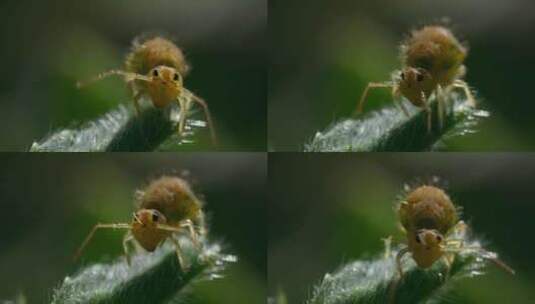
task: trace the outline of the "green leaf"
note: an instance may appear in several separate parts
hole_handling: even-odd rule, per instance
[[[204,129],[206,125],[204,121],[187,118],[185,126],[185,131],[182,137],[177,136],[177,122],[180,111],[175,107],[169,107],[163,110],[152,108],[144,110],[138,117],[131,109],[127,109],[124,105],[120,106],[95,120],[84,124],[77,128],[71,128],[55,131],[39,142],[34,142],[30,148],[30,152],[93,152],[116,151],[145,151],[162,150],[161,147],[167,147],[166,149],[176,149],[180,147],[186,148],[195,143],[196,134],[200,129]]]
[[[458,94],[452,94],[451,98],[450,107],[446,112],[444,119],[444,124],[441,129],[438,122],[437,101],[430,99],[432,112],[432,132],[427,132],[427,114],[422,110],[412,106],[408,109],[409,115],[405,115],[400,109],[393,105],[380,110],[355,119],[345,119],[335,123],[322,132],[317,132],[312,141],[305,145],[305,152],[332,152],[355,151],[368,152],[391,151],[425,151],[437,149],[445,139],[456,136],[462,136],[475,132],[475,128],[481,119],[489,116],[489,112],[468,106],[467,101],[459,98]]]
[[[449,272],[446,265],[443,261],[438,261],[429,269],[419,269],[412,259],[403,259],[403,266],[404,272],[403,279],[399,281],[395,261],[395,252],[387,257],[382,256],[374,260],[354,261],[343,266],[333,273],[327,273],[321,282],[315,287],[311,298],[306,304],[377,304],[392,303],[401,304],[432,303],[453,287],[455,282],[462,278],[482,275],[487,262],[482,255],[467,250],[456,255]],[[479,241],[473,241],[466,244],[470,247],[480,247]],[[496,257],[495,253],[487,252],[486,257]]]
[[[228,263],[236,261],[236,256],[222,254],[220,245],[204,243],[200,251],[182,238],[181,243],[182,255],[187,266],[185,270],[180,267],[173,245],[165,244],[153,253],[142,252],[133,257],[130,267],[123,256],[111,263],[99,263],[85,267],[72,277],[66,277],[60,287],[54,291],[52,304],[67,303],[71,304],[84,303],[106,304],[117,303],[171,303],[181,303],[193,285],[200,281],[221,278],[223,270]]]

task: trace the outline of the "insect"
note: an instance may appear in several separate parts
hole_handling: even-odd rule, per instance
[[[463,90],[470,106],[475,107],[476,103],[467,83],[461,79],[466,74],[466,69],[463,63],[467,55],[467,47],[460,43],[450,30],[444,26],[435,25],[424,27],[411,32],[409,37],[401,45],[402,69],[393,73],[391,81],[378,83],[374,82],[369,83],[365,89],[357,106],[356,113],[361,113],[365,102],[371,89],[380,88],[390,88],[394,101],[398,103],[405,115],[409,115],[401,99],[402,96],[415,106],[423,109],[427,114],[427,131],[431,132],[431,109],[429,103],[430,96],[434,93],[438,102],[438,116],[440,129],[443,125],[445,106],[445,98],[451,90],[458,88]]]
[[[140,99],[148,97],[156,108],[164,108],[176,101],[179,105],[181,112],[178,124],[178,135],[183,134],[188,111],[192,101],[198,103],[203,109],[211,135],[212,143],[216,145],[217,141],[213,124],[208,106],[205,101],[188,90],[183,85],[183,79],[190,69],[183,53],[173,42],[160,36],[140,36],[134,40],[132,50],[126,57],[125,70],[111,70],[100,74],[88,81],[76,83],[79,88],[91,83],[113,75],[123,76],[132,95],[136,114],[140,114]]]
[[[446,263],[448,274],[456,253],[470,252],[491,261],[510,274],[514,274],[514,270],[497,258],[496,254],[485,250],[482,246],[465,245],[467,225],[459,217],[459,209],[455,206],[446,192],[442,189],[433,185],[422,185],[412,189],[408,189],[398,206],[397,211],[401,228],[407,238],[407,244],[396,254],[396,264],[398,277],[391,286],[390,293],[390,303],[393,303],[395,289],[403,276],[402,258],[409,253],[419,268],[427,269],[440,259]],[[385,241],[388,249],[390,245],[390,238]]]
[[[184,232],[188,233],[194,245],[199,248],[199,238],[205,234],[204,216],[202,209],[202,203],[195,195],[188,184],[184,179],[173,176],[163,176],[154,180],[143,190],[136,192],[136,197],[139,207],[134,213],[131,223],[96,224],[81,245],[74,256],[74,260],[77,260],[98,229],[123,229],[128,230],[123,239],[123,247],[127,263],[130,264],[129,242],[135,241],[148,252],[152,252],[166,240],[173,241],[180,266],[184,268],[185,264],[182,257],[178,240],[178,236]]]
[[[399,204],[398,215],[401,225],[407,236],[407,247],[403,249],[398,253],[397,260],[398,272],[402,275],[401,258],[407,253],[412,253],[412,257],[419,267],[424,268],[428,268],[444,254],[440,245],[445,242],[444,237],[450,230],[462,229],[463,222],[458,220],[458,212],[448,195],[441,189],[433,186],[424,185],[417,188],[410,192],[403,201]]]

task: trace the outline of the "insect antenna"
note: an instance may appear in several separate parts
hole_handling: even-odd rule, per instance
[[[151,81],[150,78],[146,77],[146,76],[134,73],[124,71],[120,70],[111,70],[99,74],[96,76],[88,80],[84,81],[78,81],[76,84],[77,88],[81,88],[110,76],[116,75],[120,76],[124,76],[126,81],[129,82],[134,80]]]
[[[78,249],[73,257],[73,261],[75,261],[79,258],[81,254],[92,238],[97,230],[102,228],[113,229],[131,229],[131,225],[130,224],[122,223],[116,223],[114,224],[96,224],[88,235]]]
[[[514,275],[515,271],[509,266],[498,258],[496,253],[487,251],[484,249],[480,248],[479,252],[481,256],[482,257],[494,263],[498,267],[512,275]]]
[[[478,246],[466,246],[459,248],[451,249],[446,249],[445,252],[459,253],[469,251],[476,253],[480,257],[489,261],[490,261],[503,270],[509,274],[514,275],[516,271],[509,266],[498,258],[496,253],[488,251]]]

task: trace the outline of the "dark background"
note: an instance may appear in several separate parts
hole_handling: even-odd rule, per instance
[[[513,276],[490,264],[485,275],[461,280],[439,303],[534,303],[535,295],[532,286],[535,279],[534,245],[533,240],[535,205],[535,189],[532,184],[535,177],[535,154],[453,153],[316,154],[279,153],[270,155],[269,171],[268,226],[268,293],[273,296],[279,289],[286,293],[289,303],[302,303],[311,293],[314,287],[327,272],[332,272],[345,263],[358,259],[368,259],[384,252],[382,238],[392,235],[398,240],[404,240],[398,228],[394,208],[397,195],[401,192],[403,184],[436,175],[449,184],[448,191],[454,203],[464,209],[462,218],[470,225],[475,236],[484,240],[489,250],[497,251],[502,259],[516,270],[517,274]]]
[[[7,0],[0,3],[0,36],[2,43],[0,54],[2,70],[0,74],[0,120],[2,124],[0,135],[0,151],[28,150],[33,141],[39,140],[51,131],[61,127],[71,127],[98,117],[121,103],[133,107],[125,85],[120,77],[111,77],[80,90],[75,87],[76,81],[90,78],[103,71],[124,67],[124,59],[130,48],[132,40],[141,33],[153,31],[167,33],[183,50],[193,69],[184,82],[187,88],[206,100],[212,113],[222,149],[245,151],[266,150],[266,100],[267,96],[266,51],[265,35],[267,19],[266,0],[149,1],[137,0],[108,1],[104,0],[85,2],[63,0],[41,1],[19,1]],[[213,149],[209,146],[201,145],[197,149]]]
[[[99,231],[84,252],[80,262],[72,263],[73,254],[92,228],[97,222],[129,222],[134,208],[133,193],[159,174],[189,170],[195,191],[205,198],[205,211],[209,220],[210,238],[225,243],[228,252],[238,256],[239,261],[229,266],[224,272],[225,278],[197,284],[193,289],[190,303],[266,303],[266,213],[265,209],[266,193],[266,155],[257,153],[183,153],[179,155],[165,154],[48,154],[40,155],[1,153],[0,158],[2,168],[0,175],[0,206],[2,222],[0,233],[0,300],[13,299],[18,292],[22,292],[30,303],[48,303],[53,289],[59,286],[65,276],[73,274],[86,264],[111,260],[122,255],[122,239],[124,231]]]
[[[459,1],[391,0],[361,1],[346,0],[334,1],[313,0],[304,2],[300,0],[271,0],[269,4],[269,22],[270,59],[268,129],[270,150],[297,151],[302,150],[304,143],[310,141],[316,132],[324,129],[334,121],[351,115],[367,83],[390,80],[390,73],[400,68],[398,49],[400,42],[411,29],[448,17],[451,21],[451,26],[459,38],[469,43],[469,54],[465,63],[468,70],[466,80],[476,92],[476,96],[482,107],[490,110],[492,116],[480,125],[478,134],[447,141],[450,150],[506,151],[531,151],[535,149],[534,125],[535,105],[533,101],[533,72],[535,61],[535,2],[528,0],[492,1],[474,0]],[[388,90],[372,91],[366,110],[371,111],[392,102]]]

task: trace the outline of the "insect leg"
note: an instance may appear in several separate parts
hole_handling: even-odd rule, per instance
[[[427,99],[424,92],[422,92],[421,95],[422,101],[424,106],[424,110],[427,114],[427,131],[429,135],[431,132],[431,110]]]
[[[213,123],[207,103],[202,99],[191,92],[191,91],[184,89],[190,96],[191,94],[192,100],[196,102],[203,108],[206,120],[207,120],[208,126],[210,130],[211,138],[213,145],[217,145],[217,140]]]
[[[464,239],[448,239],[446,242],[446,247],[453,248],[462,248],[464,245]]]
[[[401,95],[397,86],[392,86],[392,94],[394,101],[394,102],[398,103],[398,104],[406,116],[407,117],[409,117],[409,113],[403,102],[402,98],[401,100]]]
[[[130,252],[129,253],[128,243],[133,240],[133,237],[130,231],[126,233],[123,239],[123,248],[127,263],[130,267],[131,263]]]
[[[186,220],[180,223],[180,227],[176,227],[165,225],[159,224],[155,227],[158,229],[173,232],[179,233],[184,231],[183,228],[187,228],[191,237],[193,244],[198,248],[199,248],[199,244],[197,234],[194,229],[193,223],[189,220]]]
[[[514,275],[516,271],[499,259],[495,252],[491,252],[486,250],[480,246],[464,246],[464,235],[466,231],[466,225],[463,221],[459,221],[454,228],[460,239],[447,240],[446,244],[447,246],[444,252],[458,253],[463,252],[473,252],[477,254],[483,258],[488,260],[494,263],[494,264],[510,274]]]
[[[452,233],[455,238],[450,238],[446,240],[444,248],[446,248],[444,256],[444,260],[447,266],[447,275],[449,275],[450,270],[455,258],[455,254],[449,249],[453,249],[455,251],[463,249],[466,236],[467,226],[461,219],[452,229]]]
[[[409,252],[409,251],[408,247],[404,247],[406,248],[401,249],[396,256],[396,264],[397,268],[398,276],[393,276],[393,279],[388,289],[388,294],[389,302],[390,304],[394,304],[395,302],[395,295],[399,284],[402,279],[403,275],[403,271],[401,261],[402,257]]]
[[[409,249],[410,248],[406,247],[402,249],[401,249],[396,256],[396,264],[398,273],[400,280],[403,276],[402,261],[402,257],[406,254],[409,253]]]
[[[180,115],[178,129],[178,133],[181,137],[182,136],[186,120],[186,118],[189,106],[189,101],[184,98],[183,96],[179,96],[177,99],[180,109]]]
[[[133,97],[133,101],[135,108],[137,117],[138,116],[139,116],[141,111],[140,110],[139,100],[142,94],[143,93],[139,92]]]
[[[96,224],[88,235],[74,255],[73,260],[76,261],[79,257],[81,254],[83,250],[87,245],[97,230],[102,228],[117,229],[131,229],[131,225],[124,223],[119,223],[115,224]]]
[[[444,90],[443,90],[441,85],[437,85],[436,95],[438,106],[438,112],[439,128],[442,129],[444,124],[445,105],[444,94]]]
[[[477,254],[481,257],[490,261],[503,270],[513,275],[515,274],[515,271],[509,266],[498,258],[496,253],[488,251],[484,249],[479,246],[464,246],[459,248],[448,248],[444,250],[444,252],[451,253],[472,252]]]
[[[445,277],[449,277],[450,272],[451,268],[452,265],[455,257],[455,255],[451,253],[446,253],[443,257],[443,259],[446,265],[446,268]]]
[[[465,81],[461,80],[455,80],[454,84],[453,82],[453,87],[457,88],[461,88],[464,92],[468,101],[468,102],[472,107],[476,107],[476,101],[468,85]]]
[[[78,81],[76,85],[79,89],[92,83],[103,79],[107,77],[115,75],[124,76],[126,81],[129,82],[135,80],[150,81],[150,78],[146,77],[146,76],[134,73],[124,71],[120,70],[110,70],[97,75],[97,76],[93,78],[86,81]]]
[[[464,221],[460,220],[462,221],[458,221],[456,225],[452,228],[453,230],[453,232],[457,239],[458,238],[464,240],[466,236],[466,233],[468,228],[467,224]]]
[[[392,251],[391,249],[392,241],[392,237],[391,235],[385,238],[382,238],[382,240],[384,244],[385,248],[384,257],[385,259],[389,259],[391,255]]]
[[[191,239],[194,245],[197,249],[200,249],[200,243],[199,243],[197,234],[194,229],[193,222],[192,224],[191,220],[187,219],[180,224],[180,227],[187,228],[189,232]]]
[[[174,244],[177,257],[180,267],[182,270],[186,270],[187,269],[182,256],[181,251],[180,245],[178,240],[172,236],[170,238],[173,243]]]
[[[170,225],[157,224],[156,227],[158,229],[173,232],[182,232],[183,230],[182,228],[178,227],[168,226]]]
[[[389,88],[394,87],[394,84],[389,82],[377,83],[375,83],[371,82],[370,84],[369,82],[363,93],[361,97],[356,110],[354,114],[358,114],[362,113],[364,104],[367,98],[369,90],[373,88]]]
[[[141,98],[142,94],[141,90],[136,92],[134,88],[134,81],[130,81],[129,83],[128,81],[128,87],[129,87],[131,91],[133,96],[132,98],[135,109],[138,116],[140,115],[140,110],[139,99]]]
[[[515,270],[513,269],[505,263],[499,259],[495,258],[494,259],[490,259],[494,264],[501,268],[505,271],[512,275],[515,275]]]
[[[193,222],[195,228],[197,228],[196,232],[199,237],[205,236],[207,232],[206,229],[204,217],[204,216],[201,212]]]

